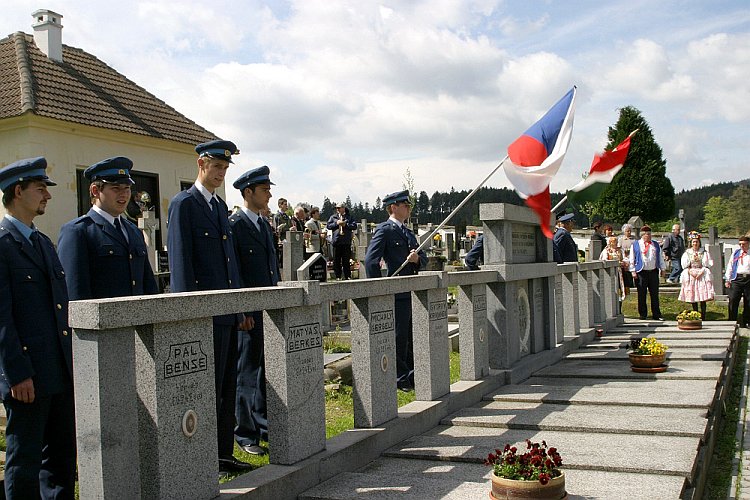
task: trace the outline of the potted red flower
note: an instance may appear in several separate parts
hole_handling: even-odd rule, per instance
[[[536,443],[526,439],[526,452],[520,454],[515,446],[506,444],[503,450],[496,449],[494,453],[489,454],[484,464],[493,466],[492,481],[492,490],[490,494],[490,499],[499,500],[525,498],[552,499],[557,500],[567,498],[565,490],[565,475],[559,468],[562,464],[562,459],[556,448],[547,446],[546,442]]]

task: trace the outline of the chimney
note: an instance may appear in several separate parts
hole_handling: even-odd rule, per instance
[[[34,32],[34,41],[38,48],[51,59],[59,62],[63,62],[62,43],[62,27],[61,20],[63,16],[50,10],[40,9],[31,14],[35,21],[32,25]]]

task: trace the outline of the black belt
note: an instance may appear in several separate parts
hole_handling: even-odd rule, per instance
[[[745,278],[750,277],[750,273],[739,273],[735,276],[738,278]]]

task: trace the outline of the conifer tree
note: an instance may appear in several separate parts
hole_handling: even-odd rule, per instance
[[[597,203],[597,212],[609,221],[625,222],[634,215],[639,215],[646,222],[657,222],[674,217],[675,204],[674,200],[675,194],[673,185],[666,175],[666,165],[661,148],[654,139],[651,129],[639,110],[630,106],[621,109],[618,121],[608,132],[609,143],[606,149],[610,150],[625,139],[633,130],[639,129],[631,141],[630,151],[622,169],[615,177],[610,185],[605,189]]]

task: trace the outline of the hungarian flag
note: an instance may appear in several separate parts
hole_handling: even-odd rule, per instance
[[[549,238],[553,237],[550,227],[551,203],[549,191],[549,184],[559,169],[566,153],[572,134],[576,88],[575,86],[564,96],[541,118],[508,147],[509,162],[505,162],[503,166],[507,177],[530,208],[538,215],[542,232]]]
[[[602,192],[613,179],[623,166],[629,151],[631,138],[635,132],[634,131],[623,141],[612,150],[607,151],[600,155],[596,154],[592,162],[588,176],[582,181],[570,189],[567,193],[568,200],[579,204],[584,202],[597,200]]]

